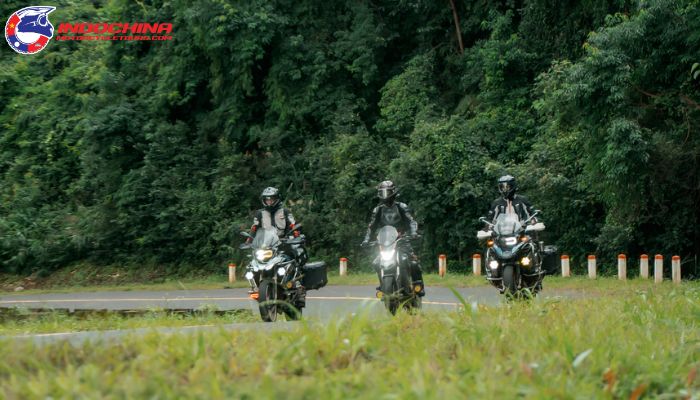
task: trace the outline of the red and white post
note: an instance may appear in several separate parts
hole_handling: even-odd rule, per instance
[[[596,279],[597,277],[597,273],[596,256],[594,255],[588,255],[587,259],[588,261],[588,277],[591,279]]]
[[[229,283],[232,283],[236,281],[236,265],[237,264],[232,263],[228,264],[228,277]]]
[[[618,279],[621,280],[626,280],[627,278],[627,270],[626,255],[624,254],[619,254],[618,257]]]
[[[561,265],[562,277],[570,277],[570,263],[569,256],[565,254],[561,256]]]
[[[477,253],[473,255],[473,273],[476,277],[481,275],[481,255]]]
[[[649,277],[649,260],[648,255],[644,254],[643,253],[640,257],[640,277],[644,279],[648,279]]]
[[[347,274],[347,258],[343,257],[339,259],[339,275],[342,276],[346,276]]]
[[[661,283],[663,280],[663,256],[659,254],[655,254],[654,273],[654,279],[655,283]]]
[[[680,284],[681,282],[681,261],[680,256],[673,256],[672,259],[672,275],[673,283],[676,284]]]
[[[438,269],[439,275],[440,277],[444,277],[446,273],[447,263],[447,259],[445,254],[440,254],[438,258],[438,265],[439,271]]]

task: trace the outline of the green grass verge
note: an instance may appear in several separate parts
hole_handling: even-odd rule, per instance
[[[427,313],[380,318],[366,311],[325,323],[303,323],[285,332],[205,332],[192,335],[166,335],[154,333],[110,344],[89,343],[75,349],[65,342],[39,347],[28,341],[0,340],[3,361],[0,365],[0,397],[10,399],[77,398],[381,398],[385,399],[462,398],[639,398],[697,398],[700,394],[700,284],[656,285],[648,283],[606,290],[607,295],[582,299],[510,304],[505,306],[447,313]]]
[[[0,312],[0,335],[7,336],[47,333],[58,333],[99,330],[127,329],[153,327],[175,327],[199,325],[217,325],[238,322],[257,322],[259,317],[248,310],[235,310],[223,312],[217,312],[205,309],[192,313],[177,313],[160,310],[153,310],[131,315],[116,312],[100,311],[76,314],[57,311],[41,313],[32,313],[22,309],[11,309]]]

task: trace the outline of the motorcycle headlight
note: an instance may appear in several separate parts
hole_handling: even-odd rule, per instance
[[[530,258],[526,256],[527,257],[523,257],[520,261],[523,266],[529,266],[531,262]]]
[[[511,246],[517,244],[517,238],[513,237],[507,237],[509,238],[505,238],[504,241],[505,245]]]
[[[499,265],[499,263],[495,260],[491,260],[493,261],[490,261],[489,265],[491,269],[497,269]]]
[[[389,249],[387,250],[381,250],[380,252],[380,256],[382,261],[389,261],[394,257],[395,253],[395,249]]]
[[[254,276],[253,272],[249,271],[245,274],[245,278],[249,280],[252,280]]]
[[[286,272],[286,269],[284,267],[280,267],[279,269],[278,267],[277,274],[280,276],[284,276]]]
[[[273,251],[268,249],[269,250],[264,250],[260,249],[255,251],[255,256],[257,260],[261,262],[265,262],[269,260],[273,255]]]

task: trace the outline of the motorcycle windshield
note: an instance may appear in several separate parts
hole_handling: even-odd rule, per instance
[[[511,214],[505,213],[499,215],[497,219],[495,224],[494,231],[498,236],[514,235],[522,231],[522,226],[516,214]]]
[[[273,228],[274,229],[264,229],[258,230],[254,239],[251,246],[255,249],[272,249],[277,247],[280,243],[279,239],[277,235],[277,230]]]
[[[398,238],[398,231],[392,226],[387,225],[380,229],[378,233],[378,241],[379,245],[383,248],[388,248],[392,246],[396,242]]]

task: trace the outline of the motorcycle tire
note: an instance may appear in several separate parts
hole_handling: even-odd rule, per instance
[[[398,299],[397,301],[396,296],[396,292],[397,290],[395,277],[391,276],[387,276],[382,279],[380,287],[381,292],[383,293],[382,300],[385,306],[389,312],[393,315],[395,315],[399,307]]]
[[[261,317],[264,322],[275,322],[278,314],[278,304],[277,300],[278,296],[278,289],[276,284],[272,280],[265,279],[260,282],[259,291],[259,296],[258,300],[259,304],[259,309]]]
[[[517,294],[518,279],[516,269],[515,271],[515,266],[510,265],[506,265],[503,270],[503,281],[504,294],[512,296],[516,296]]]

